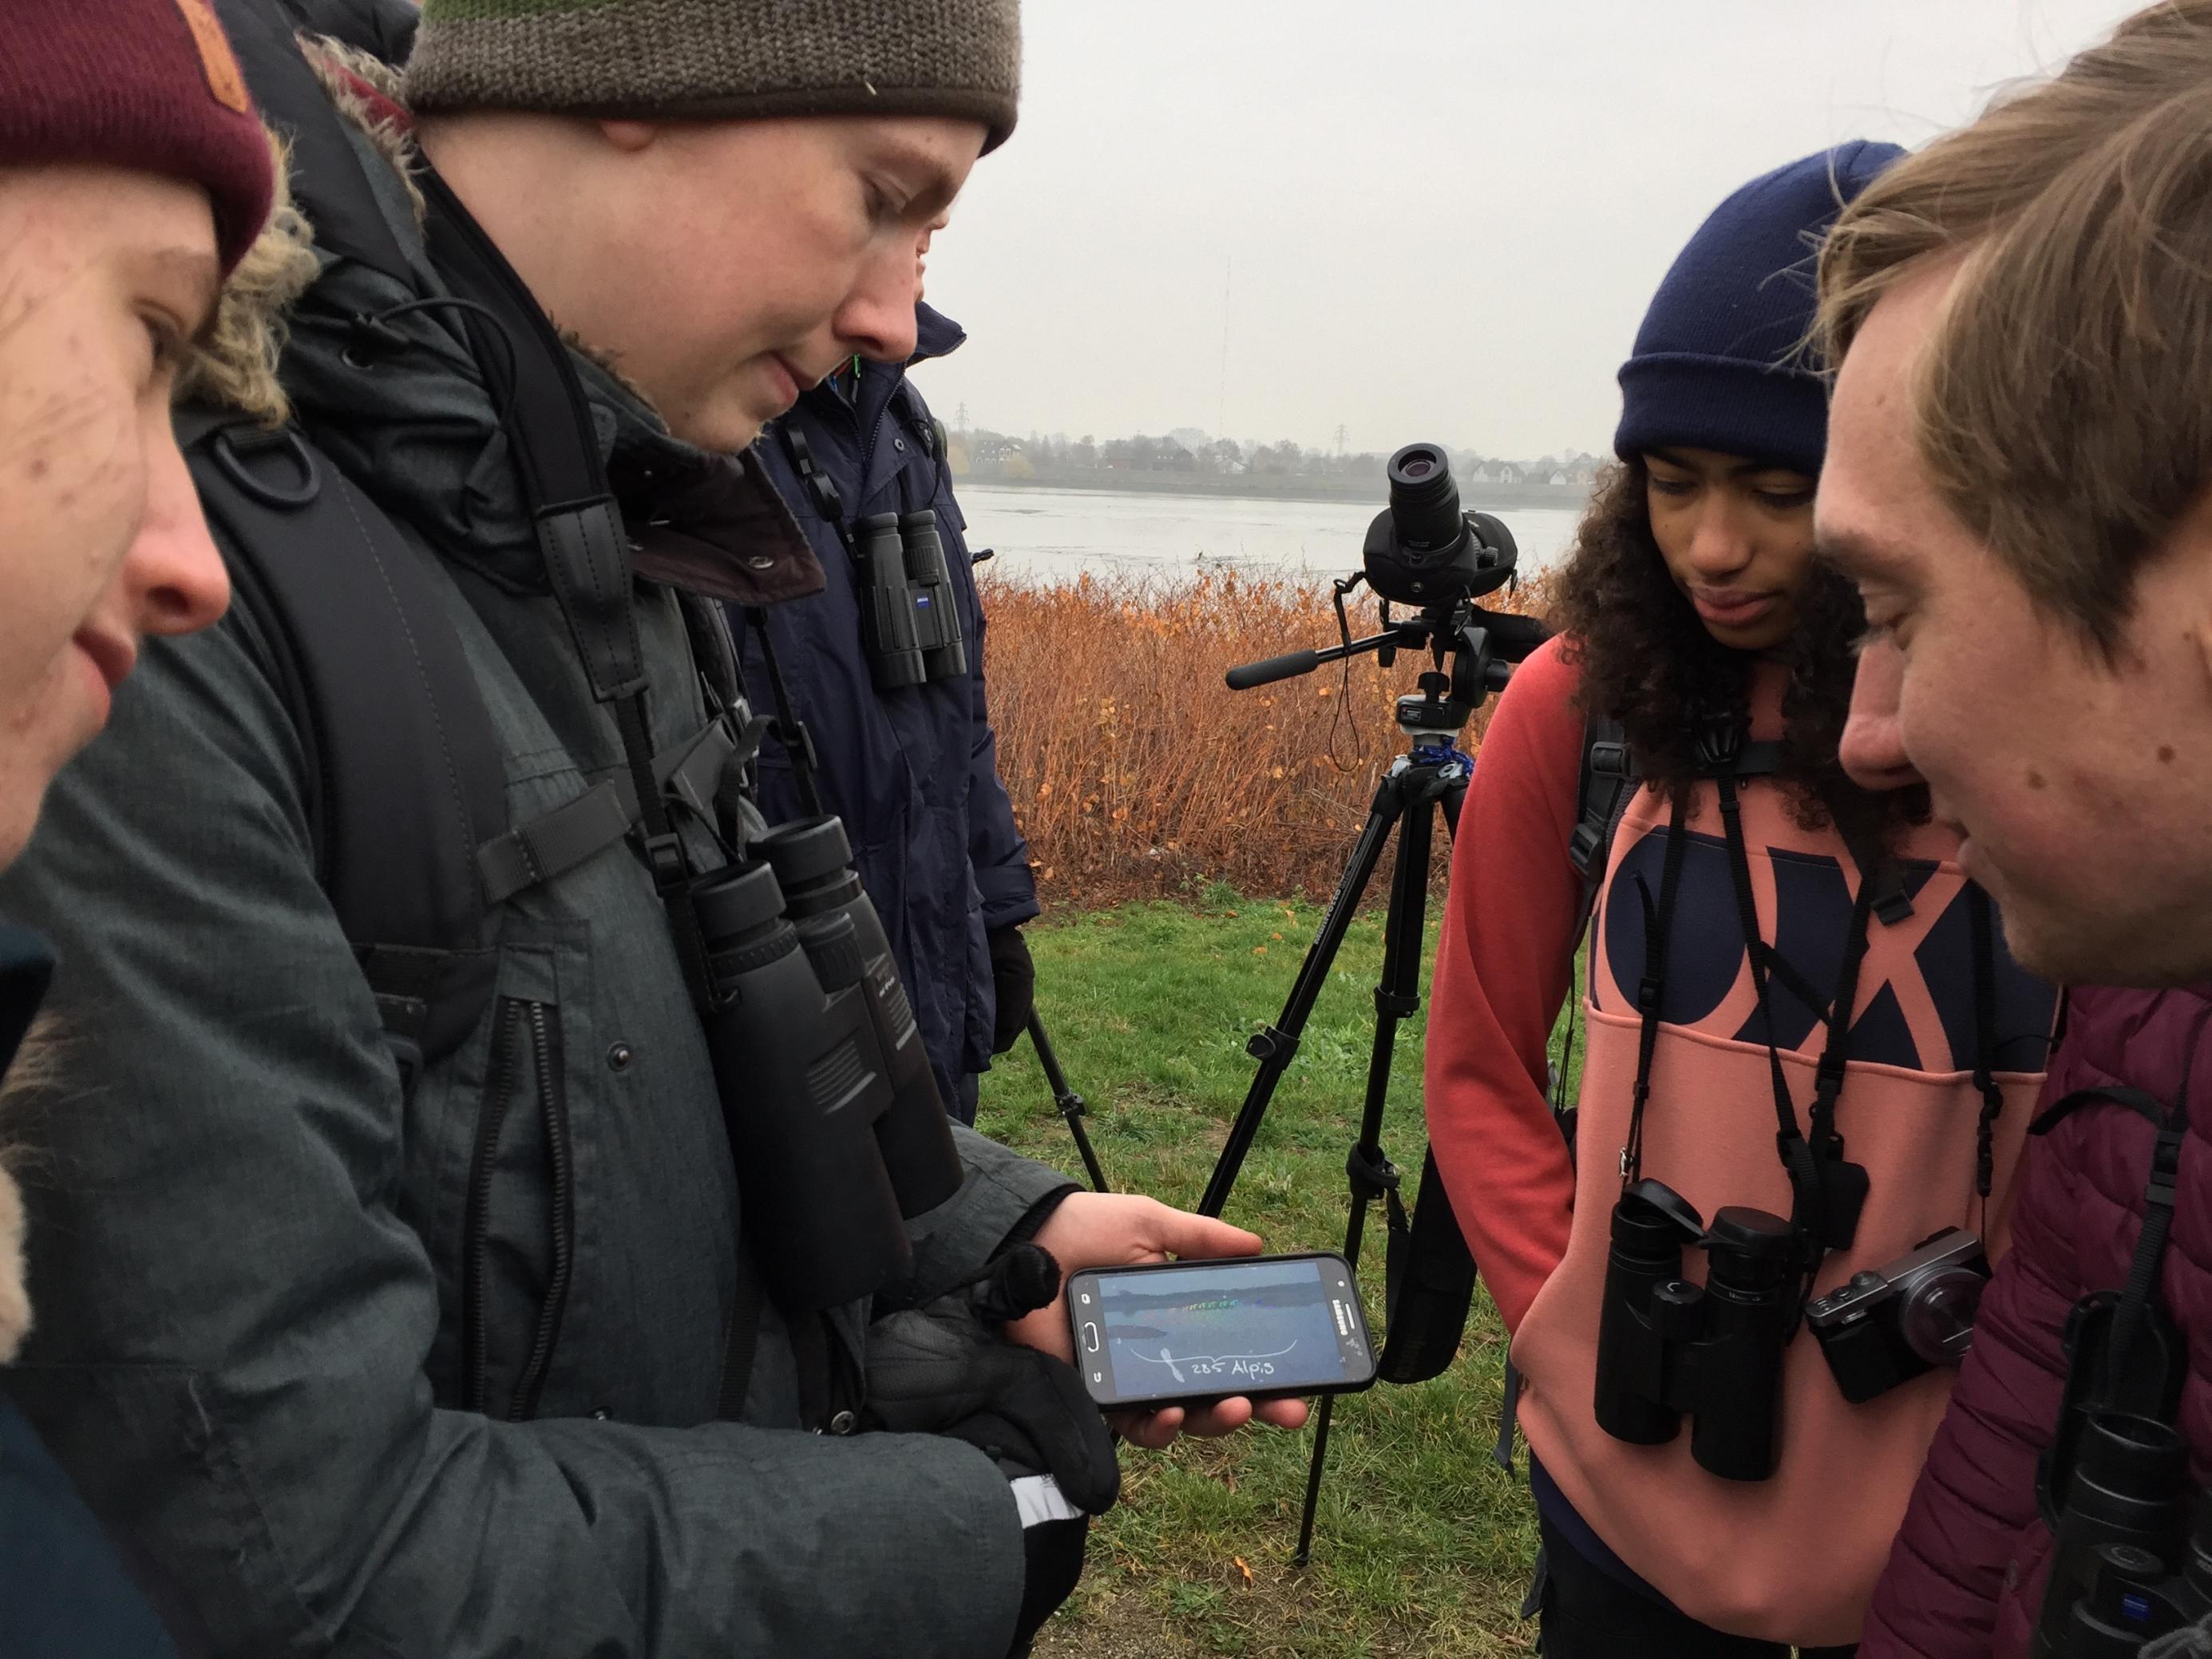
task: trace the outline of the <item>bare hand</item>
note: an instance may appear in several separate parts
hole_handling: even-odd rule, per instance
[[[1051,1304],[1006,1326],[1009,1338],[1072,1363],[1075,1358],[1066,1303],[1065,1276],[1083,1269],[1141,1265],[1176,1258],[1199,1259],[1258,1255],[1263,1247],[1259,1237],[1219,1220],[1180,1211],[1140,1195],[1075,1193],[1059,1203],[1033,1241],[1053,1255],[1064,1273],[1062,1290]],[[1194,1407],[1175,1407],[1111,1413],[1109,1420],[1132,1443],[1163,1450],[1181,1434],[1215,1437],[1230,1434],[1255,1419],[1285,1430],[1302,1427],[1309,1416],[1306,1401],[1285,1399],[1255,1403],[1239,1395]]]

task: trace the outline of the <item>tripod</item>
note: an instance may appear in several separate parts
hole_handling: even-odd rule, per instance
[[[1370,649],[1385,663],[1400,646],[1426,647],[1436,665],[1418,678],[1421,695],[1399,698],[1394,713],[1409,745],[1382,776],[1318,933],[1309,950],[1279,1018],[1247,1043],[1260,1066],[1199,1206],[1200,1214],[1220,1215],[1280,1079],[1297,1052],[1315,1003],[1394,830],[1397,845],[1385,921],[1383,966],[1375,994],[1376,1024],[1358,1137],[1346,1160],[1351,1200],[1343,1255],[1356,1269],[1370,1206],[1382,1200],[1394,1235],[1407,1229],[1398,1170],[1380,1146],[1396,1035],[1401,1024],[1419,1010],[1429,868],[1437,810],[1455,837],[1472,763],[1455,744],[1475,709],[1511,672],[1509,660],[1492,657],[1492,629],[1505,649],[1521,655],[1542,635],[1523,619],[1494,617],[1463,599],[1446,611],[1392,621],[1385,606],[1383,635],[1322,651],[1300,653],[1231,672],[1232,687],[1265,683]],[[1307,1565],[1326,1462],[1334,1395],[1321,1401],[1294,1563]]]
[[[1103,1194],[1111,1190],[1081,1119],[1089,1112],[1086,1101],[1068,1084],[1039,1015],[1032,1009],[1026,1028],[1057,1107],[1071,1133],[1094,1190]]]

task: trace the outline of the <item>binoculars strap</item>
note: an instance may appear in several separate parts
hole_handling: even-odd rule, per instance
[[[595,423],[567,346],[520,277],[434,170],[424,167],[417,180],[427,206],[424,240],[439,270],[459,296],[471,301],[462,319],[471,334],[504,342],[501,360],[509,383],[498,389],[501,421],[515,454],[518,477],[536,522],[544,568],[599,702],[611,706],[640,814],[643,850],[685,978],[698,1008],[712,1007],[714,993],[705,945],[689,895],[692,868],[655,775],[645,699],[648,681],[634,609],[633,565],[622,515],[608,483]]]
[[[2151,1122],[2155,1132],[2151,1164],[2145,1187],[2145,1214],[2103,1358],[2105,1376],[2126,1364],[2136,1337],[2156,1297],[2174,1213],[2180,1148],[2186,1128],[2187,1074],[2176,1103],[2170,1109],[2145,1091],[2118,1085],[2081,1089],[2062,1098],[2030,1126],[2029,1133],[2042,1136],[2083,1106],[2117,1104]],[[2185,1053],[2194,1053],[2194,1034]]]
[[[1633,1087],[1631,1121],[1620,1164],[1624,1192],[1641,1177],[1641,1153],[1644,1117],[1647,1109],[1661,1014],[1667,955],[1686,846],[1686,797],[1677,793],[1667,833],[1659,898],[1655,908],[1647,886],[1638,878],[1638,892],[1644,915],[1644,964],[1637,994],[1640,1022],[1638,1070]]]
[[[1978,1122],[1976,1192],[1985,1206],[1992,1193],[1994,1161],[1994,1127],[2004,1105],[2003,1093],[1994,1079],[1996,1054],[1995,969],[1994,908],[1985,891],[1971,883],[1967,888],[1976,1008],[1976,1060],[1972,1079],[1983,1103]]]
[[[776,713],[774,729],[791,763],[804,813],[811,817],[825,813],[818,785],[818,756],[810,731],[797,717],[788,686],[775,650],[766,607],[748,606],[745,617],[757,634]]]
[[[1817,1269],[1820,1252],[1849,1246],[1865,1195],[1865,1174],[1844,1161],[1844,1142],[1834,1128],[1834,1113],[1844,1079],[1848,1041],[1878,883],[1863,872],[1850,921],[1838,983],[1826,1008],[1826,1041],[1818,1066],[1815,1097],[1808,1115],[1809,1134],[1800,1129],[1794,1102],[1775,1042],[1770,966],[1791,973],[1765,942],[1759,933],[1735,770],[1723,766],[1717,780],[1737,908],[1759,1007],[1766,1024],[1766,1045],[1776,1109],[1778,1150],[1793,1188],[1793,1219],[1807,1231],[1817,1250],[1809,1269]],[[1793,982],[1792,990],[1815,1010],[1821,1006],[1816,993]]]

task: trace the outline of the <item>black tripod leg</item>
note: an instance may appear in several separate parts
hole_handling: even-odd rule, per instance
[[[1039,1015],[1032,1007],[1026,1027],[1059,1110],[1071,1132],[1094,1190],[1103,1194],[1110,1190],[1082,1121],[1088,1109],[1083,1097],[1069,1086]]]
[[[1343,1255],[1357,1268],[1368,1209],[1376,1200],[1395,1194],[1399,1176],[1380,1145],[1398,1027],[1420,1007],[1419,977],[1425,947],[1425,902],[1435,810],[1441,793],[1449,821],[1455,823],[1461,783],[1423,775],[1424,789],[1404,807],[1386,919],[1384,963],[1376,994],[1376,1020],[1358,1140],[1346,1159],[1352,1198]],[[1294,1564],[1307,1565],[1327,1456],[1335,1395],[1328,1395],[1321,1401]]]
[[[1247,1051],[1261,1062],[1197,1208],[1200,1214],[1216,1218],[1222,1213],[1279,1081],[1297,1052],[1308,1018],[1393,828],[1406,809],[1400,781],[1405,763],[1395,763],[1378,786],[1371,807],[1316,939],[1308,951],[1279,1021],[1249,1040]]]

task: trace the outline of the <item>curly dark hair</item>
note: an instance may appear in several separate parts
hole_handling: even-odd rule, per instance
[[[1579,527],[1573,549],[1560,574],[1557,612],[1568,659],[1580,669],[1580,704],[1618,720],[1644,776],[1672,799],[1683,797],[1696,781],[1695,737],[1705,722],[1745,714],[1750,658],[1714,639],[1666,568],[1650,526],[1644,463],[1632,459],[1607,467]],[[1927,820],[1926,791],[1869,793],[1848,779],[1838,759],[1855,672],[1854,643],[1865,627],[1864,611],[1853,584],[1832,568],[1816,562],[1797,602],[1797,627],[1779,653],[1787,667],[1779,781],[1789,789],[1793,817],[1808,830],[1835,826],[1856,859],[1864,863],[1891,845],[1905,823]]]

